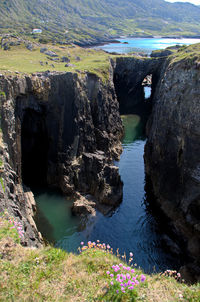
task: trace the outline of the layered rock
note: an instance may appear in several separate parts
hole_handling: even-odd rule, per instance
[[[197,57],[180,60],[176,60],[168,59],[163,68],[154,96],[153,104],[154,103],[152,115],[148,123],[148,140],[145,149],[145,154],[146,172],[150,176],[158,203],[162,210],[169,218],[178,243],[187,255],[188,260],[194,263],[182,269],[183,274],[192,280],[199,278],[200,274],[199,264],[200,262],[200,226],[199,222],[200,212],[200,114],[200,65]]]
[[[112,81],[112,75],[109,83],[104,84],[100,78],[93,74],[88,73],[79,75],[71,73],[47,73],[29,76],[13,77],[0,76],[0,90],[5,93],[5,98],[2,98],[2,120],[3,138],[9,153],[8,164],[15,176],[13,182],[13,191],[17,194],[18,185],[23,196],[22,184],[26,183],[27,185],[40,183],[58,187],[66,194],[73,195],[76,199],[87,200],[87,195],[94,200],[93,205],[95,209],[97,203],[100,210],[102,205],[103,211],[117,205],[122,200],[122,183],[119,176],[117,167],[113,166],[112,160],[119,157],[121,150],[121,144],[120,140],[123,130],[119,112],[119,108]],[[2,208],[9,208],[10,204],[15,203],[13,196],[8,196],[7,202],[2,203]],[[18,203],[21,212],[23,204],[20,199]],[[24,198],[25,208],[27,202]]]

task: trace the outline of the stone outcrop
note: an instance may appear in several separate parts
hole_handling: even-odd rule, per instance
[[[169,48],[162,50],[156,50],[152,52],[150,56],[153,58],[160,57],[158,58],[162,57],[166,57],[172,54],[173,54],[173,50],[171,49],[167,49]]]
[[[188,262],[194,263],[183,268],[182,271],[187,279],[195,280],[199,278],[200,274],[200,220],[200,132],[200,65],[197,58],[187,59],[173,61],[169,58],[164,64],[156,90],[154,94],[153,105],[153,111],[148,123],[148,138],[145,150],[145,155],[146,171],[151,179],[158,204],[162,210],[170,220],[171,224],[171,228],[179,245],[186,254]]]
[[[52,73],[47,72],[30,76],[10,77],[0,76],[0,90],[5,93],[5,98],[2,98],[2,126],[4,143],[6,144],[9,156],[8,163],[15,176],[13,182],[13,190],[16,195],[18,184],[23,195],[22,184],[30,185],[39,183],[59,187],[65,194],[73,196],[77,199],[86,200],[88,195],[94,200],[93,205],[98,203],[98,209],[105,211],[105,207],[110,208],[120,203],[122,199],[122,184],[117,167],[113,166],[112,160],[118,158],[121,152],[121,144],[120,139],[123,132],[122,124],[119,113],[119,108],[112,80],[112,73],[109,83],[103,84],[102,80],[94,74]],[[9,201],[1,207],[6,208]],[[14,203],[12,196],[8,197]]]
[[[125,57],[118,57],[115,62],[112,63],[114,70],[114,83],[117,96],[119,103],[120,109],[120,113],[123,114],[138,113],[145,110],[146,105],[145,100],[144,89],[142,84],[144,80],[147,76],[152,76],[152,98],[156,86],[160,76],[161,67],[165,59],[163,58],[147,58]]]

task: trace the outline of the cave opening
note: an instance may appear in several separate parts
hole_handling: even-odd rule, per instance
[[[144,79],[142,83],[144,93],[144,97],[146,101],[150,101],[151,100],[152,90],[152,74],[148,74],[150,75],[147,75]]]
[[[127,75],[121,75],[117,73],[114,74],[114,81],[115,89],[117,97],[119,104],[119,110],[121,115],[132,114],[150,116],[152,109],[152,104],[153,96],[157,83],[157,77],[156,73],[145,73],[140,74],[140,71],[137,75],[136,71],[133,76],[128,77]]]
[[[29,186],[42,185],[46,185],[47,179],[47,173],[48,151],[49,145],[48,140],[48,136],[47,129],[45,121],[45,110],[43,109],[39,112],[32,109],[26,109],[24,113],[23,119],[21,127],[21,140],[22,162],[22,177],[23,183]]]

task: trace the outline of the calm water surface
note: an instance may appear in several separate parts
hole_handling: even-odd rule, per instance
[[[169,268],[176,268],[177,260],[165,252],[161,246],[161,235],[157,222],[148,210],[148,192],[145,191],[145,179],[143,153],[144,153],[145,138],[143,134],[144,128],[140,117],[136,115],[123,116],[123,121],[125,128],[125,136],[123,140],[123,146],[124,150],[120,160],[117,164],[119,167],[121,177],[124,183],[124,192],[123,201],[119,207],[114,212],[107,216],[103,216],[100,212],[97,216],[86,223],[82,222],[78,218],[71,215],[71,209],[72,201],[68,200],[58,192],[45,190],[40,191],[35,190],[35,195],[39,211],[37,222],[39,229],[47,240],[68,251],[76,252],[81,241],[85,242],[89,240],[94,241],[98,239],[102,242],[109,243],[115,250],[119,247],[120,253],[125,253],[134,252],[135,262],[147,272],[151,272],[156,269],[157,271]]]
[[[108,52],[126,53],[133,52],[144,52],[148,54],[149,54],[154,50],[164,49],[165,48],[170,46],[179,45],[188,45],[198,43],[200,43],[200,39],[174,39],[160,38],[162,39],[154,38],[124,38],[122,39],[116,39],[120,41],[120,43],[111,43],[95,47],[93,48],[98,49],[102,49]],[[128,44],[123,44],[124,42],[128,42]]]

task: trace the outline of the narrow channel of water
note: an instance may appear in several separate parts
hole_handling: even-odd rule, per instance
[[[104,216],[100,213],[86,223],[71,215],[71,209],[72,201],[68,200],[58,192],[46,190],[40,191],[35,190],[35,196],[39,210],[37,218],[37,224],[39,229],[47,240],[64,249],[71,252],[76,252],[81,241],[94,241],[99,240],[102,242],[108,243],[116,250],[118,247],[121,254],[125,253],[134,252],[135,262],[147,272],[158,271],[162,271],[168,269],[176,268],[178,264],[176,259],[162,249],[161,238],[162,234],[157,221],[152,214],[151,207],[149,207],[149,201],[152,197],[151,192],[145,191],[146,185],[143,159],[145,140],[143,119],[137,115],[122,116],[125,129],[125,136],[123,140],[123,151],[120,161],[116,163],[119,167],[121,177],[124,183],[123,196],[123,202],[113,213],[108,216]]]

